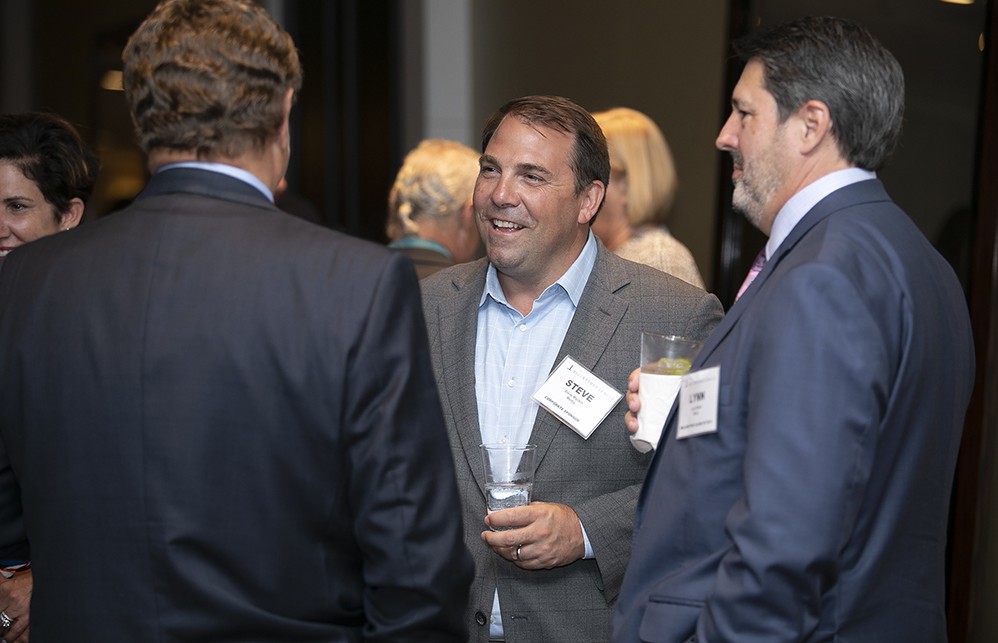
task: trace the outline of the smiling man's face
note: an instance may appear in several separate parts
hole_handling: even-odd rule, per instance
[[[575,178],[570,162],[574,137],[569,134],[545,127],[524,123],[514,116],[506,116],[492,136],[481,159],[481,167],[474,194],[476,218],[488,257],[501,276],[542,289],[557,280],[577,258],[588,237],[588,222],[596,211],[591,205],[592,189],[576,195]],[[598,197],[602,200],[602,190],[598,189]]]

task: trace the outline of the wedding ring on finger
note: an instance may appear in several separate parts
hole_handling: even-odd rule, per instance
[[[518,561],[522,558],[520,558],[521,549],[522,545],[517,547],[514,553],[514,560]]]
[[[15,619],[11,617],[4,611],[0,611],[0,628],[4,633],[11,628]]]

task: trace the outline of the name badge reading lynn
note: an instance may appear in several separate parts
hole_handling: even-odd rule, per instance
[[[623,395],[570,357],[566,356],[547,380],[532,397],[542,407],[585,439],[589,437],[619,401]]]
[[[718,432],[717,420],[719,397],[719,366],[687,373],[682,378],[679,396],[679,415],[676,438],[681,439],[703,434]]]

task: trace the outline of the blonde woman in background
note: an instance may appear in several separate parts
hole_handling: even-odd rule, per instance
[[[468,261],[476,255],[480,244],[480,237],[475,224],[471,199],[479,169],[479,154],[469,147],[457,142],[443,139],[428,139],[423,141],[406,156],[391,189],[388,201],[387,233],[392,242],[388,245],[406,254],[413,261],[420,279],[448,266]]]
[[[592,226],[593,231],[609,249],[621,257],[656,268],[702,288],[704,283],[693,257],[688,248],[670,234],[665,225],[678,185],[676,170],[670,150],[660,129],[647,115],[629,108],[620,107],[593,114],[607,139],[611,167],[611,175],[603,207]]]

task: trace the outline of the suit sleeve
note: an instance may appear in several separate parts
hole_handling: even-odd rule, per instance
[[[592,498],[573,507],[586,529],[602,577],[604,593],[609,603],[614,601],[619,593],[630,557],[635,513],[641,485],[635,484],[611,493]],[[703,293],[690,309],[682,332],[685,337],[704,340],[723,317],[723,309],[718,299],[712,294]],[[606,429],[619,431],[624,437],[622,413],[613,413],[603,423],[611,423]]]
[[[0,439],[0,567],[26,562],[30,558],[21,508],[19,486],[12,470],[4,444]]]
[[[594,555],[603,583],[603,591],[608,603],[612,603],[618,596],[631,552],[631,541],[633,532],[634,514],[641,485],[636,483],[612,493],[598,496],[577,504],[573,507],[583,525],[593,547]]]
[[[693,309],[688,319],[683,336],[701,341],[705,340],[724,317],[724,309],[716,296],[710,293],[704,293]]]
[[[467,632],[462,621],[473,569],[470,555],[464,545],[459,501],[445,426],[431,368],[419,288],[411,265],[400,255],[393,255],[375,285],[361,336],[350,357],[346,426],[356,538],[362,551],[365,585],[366,641],[465,641]]]
[[[15,406],[9,403],[0,418],[0,422],[10,424],[0,427],[0,566],[27,561],[30,557],[24,524],[20,496],[20,487],[11,465],[11,447],[6,438],[17,424],[17,417],[13,415]],[[11,299],[16,281],[13,274],[16,270],[17,257],[10,257],[0,264],[8,263],[6,275],[0,270],[0,333],[9,332],[8,325],[13,322],[4,318],[3,311],[17,311],[13,308],[3,304]],[[16,374],[12,366],[7,366],[0,374],[0,385],[6,393],[5,399],[15,394],[21,389],[12,379]],[[10,355],[0,354],[3,364],[11,365],[13,359]]]
[[[813,264],[799,268],[781,281],[779,290],[764,300],[750,302],[762,306],[759,330],[748,345],[750,369],[738,386],[747,386],[747,410],[743,470],[745,494],[729,511],[725,525],[730,545],[723,557],[697,624],[697,641],[798,641],[808,639],[818,621],[822,594],[837,581],[837,558],[856,522],[863,491],[870,477],[880,425],[890,394],[890,379],[897,351],[891,347],[905,320],[894,305],[864,301],[854,286],[842,273],[827,265]]]

